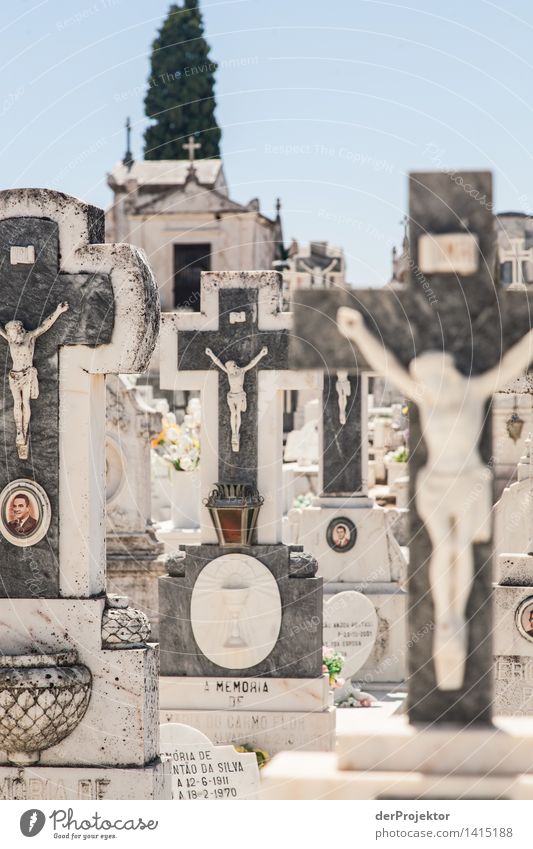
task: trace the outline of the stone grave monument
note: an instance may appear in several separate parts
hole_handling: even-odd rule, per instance
[[[533,359],[530,298],[527,291],[504,291],[493,277],[495,250],[490,173],[468,171],[452,181],[447,173],[415,173],[410,176],[410,239],[412,268],[417,269],[404,291],[391,294],[374,290],[326,293],[304,293],[296,311],[294,365],[314,366],[319,358],[333,368],[369,365],[383,372],[412,402],[409,458],[412,501],[409,579],[409,681],[408,718],[392,717],[382,726],[340,736],[338,762],[326,754],[286,753],[267,769],[269,798],[303,796],[339,798],[533,798],[533,733],[530,725],[516,718],[493,719],[491,523],[492,491],[490,401],[497,389],[519,375]],[[422,274],[439,302],[430,304],[418,276]],[[303,780],[304,763],[310,781]],[[326,321],[329,332],[320,331]]]
[[[300,544],[318,560],[323,581],[326,602],[337,593],[349,591],[362,592],[373,602],[378,618],[378,635],[374,642],[372,651],[357,674],[366,686],[376,685],[378,690],[390,687],[403,681],[406,675],[405,657],[406,633],[406,592],[404,586],[407,568],[406,560],[393,532],[394,517],[368,497],[367,468],[368,464],[367,423],[368,378],[365,373],[358,374],[340,370],[323,377],[320,478],[320,494],[312,507],[291,509],[289,519],[294,542]]]
[[[192,727],[177,723],[163,723],[160,728],[161,756],[166,761],[171,778],[172,798],[179,801],[203,801],[248,800],[257,798],[260,780],[257,758],[254,752],[237,752],[233,746],[214,746],[206,735]]]
[[[0,192],[0,254],[2,267],[0,309],[0,354],[3,378],[0,409],[4,459],[0,467],[0,783],[4,799],[156,799],[169,797],[158,744],[158,647],[146,642],[150,629],[145,615],[118,598],[105,598],[105,374],[143,371],[155,345],[159,321],[157,289],[142,253],[127,245],[104,244],[103,212],[64,194],[40,189],[20,189]]]
[[[524,716],[533,715],[533,479],[533,461],[532,440],[531,433],[526,440],[526,452],[517,466],[517,481],[505,489],[500,500],[495,506],[496,526],[500,526],[500,543],[504,549],[503,553],[497,553],[496,562],[494,597],[495,625],[494,630],[495,680],[494,708],[495,714]]]
[[[112,375],[107,379],[106,394],[106,553],[108,590],[129,598],[137,608],[145,612],[150,619],[152,640],[158,640],[158,578],[165,572],[163,557],[164,545],[156,539],[151,519],[151,473],[150,439],[161,430],[161,414],[150,407],[125,375]]]
[[[202,274],[200,312],[164,314],[161,341],[161,384],[164,389],[200,389],[202,400],[200,480],[204,502],[201,511],[201,545],[182,546],[182,551],[168,559],[168,575],[160,579],[161,721],[184,723],[202,730],[215,744],[247,743],[272,752],[293,748],[331,749],[334,744],[335,716],[329,704],[329,689],[322,671],[322,578],[316,577],[317,561],[297,547],[281,544],[282,495],[281,488],[283,390],[297,388],[314,389],[317,373],[295,372],[287,367],[291,314],[281,312],[281,277],[275,272],[226,272]]]

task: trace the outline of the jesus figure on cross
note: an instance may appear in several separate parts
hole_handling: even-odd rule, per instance
[[[429,574],[435,621],[433,653],[437,685],[442,690],[458,690],[463,686],[468,644],[466,610],[474,578],[473,544],[491,541],[492,475],[480,456],[478,445],[484,422],[484,404],[493,393],[523,372],[533,358],[533,329],[503,355],[499,364],[479,375],[465,376],[457,369],[452,355],[443,351],[427,351],[411,361],[407,370],[377,339],[366,327],[361,312],[343,306],[337,313],[338,325],[342,333],[356,344],[371,367],[379,372],[386,373],[402,392],[417,403],[428,453],[426,464],[418,474],[416,482],[416,508],[426,527],[432,544]]]
[[[69,310],[68,302],[63,302],[56,307],[55,311],[46,318],[39,327],[30,331],[26,330],[21,321],[13,320],[6,323],[5,328],[0,327],[0,336],[8,342],[13,367],[9,372],[9,384],[14,402],[14,415],[16,427],[16,444],[19,458],[28,459],[28,434],[31,411],[30,401],[37,398],[39,394],[38,377],[37,369],[33,365],[33,360],[36,340],[53,326],[61,314]]]
[[[230,387],[227,397],[227,401],[230,412],[230,420],[232,437],[231,442],[233,452],[240,452],[240,438],[241,414],[247,410],[247,400],[244,382],[245,373],[254,368],[264,356],[268,355],[268,349],[265,345],[257,356],[252,359],[248,365],[240,367],[232,359],[223,364],[210,348],[206,348],[205,352],[219,369],[227,374]]]

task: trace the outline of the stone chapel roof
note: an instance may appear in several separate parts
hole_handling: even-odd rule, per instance
[[[165,188],[185,186],[189,175],[190,161],[185,160],[144,160],[134,161],[129,169],[123,162],[117,163],[109,175],[109,184],[113,187],[119,188],[126,185],[128,181],[135,180],[140,188],[149,187],[154,189],[158,187]],[[221,160],[217,159],[194,160],[195,178],[201,186],[215,188],[220,192],[227,194],[227,188]]]

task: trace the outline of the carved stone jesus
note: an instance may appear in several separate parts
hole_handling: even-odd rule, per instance
[[[227,361],[224,365],[208,347],[205,352],[211,359],[215,365],[227,375],[230,389],[227,395],[227,401],[230,412],[231,436],[231,444],[233,452],[240,452],[240,438],[241,416],[247,409],[247,399],[244,384],[245,373],[254,368],[264,356],[268,355],[268,347],[263,347],[257,356],[252,359],[248,365],[239,367],[234,360]]]
[[[432,544],[429,578],[434,610],[435,625],[433,655],[437,684],[440,690],[458,690],[463,686],[468,640],[466,609],[474,578],[474,561],[473,544],[491,540],[492,475],[479,454],[478,445],[484,422],[484,403],[501,386],[507,384],[524,370],[533,359],[533,329],[504,354],[499,365],[479,375],[465,376],[456,367],[452,355],[439,351],[427,351],[412,361],[407,370],[366,328],[362,314],[348,307],[339,308],[337,319],[341,332],[356,344],[371,367],[389,377],[405,395],[417,403],[428,453],[426,465],[419,471],[416,482],[416,508],[426,527]]]
[[[16,444],[19,458],[28,459],[28,434],[31,415],[31,401],[39,396],[38,374],[37,369],[33,364],[33,360],[36,340],[50,329],[62,313],[66,312],[69,308],[68,302],[62,302],[35,330],[27,331],[21,322],[17,320],[8,321],[3,329],[0,325],[0,336],[8,342],[13,367],[9,373],[9,383],[14,402],[14,416],[16,427]]]
[[[348,398],[351,394],[351,386],[347,371],[341,371],[337,371],[336,389],[338,397],[339,413],[339,421],[341,425],[346,425],[346,413]]]

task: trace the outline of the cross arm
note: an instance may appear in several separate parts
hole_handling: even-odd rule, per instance
[[[487,397],[509,383],[515,378],[519,376],[521,372],[525,371],[533,359],[533,329],[530,329],[523,337],[503,354],[499,363],[475,379],[475,386],[483,397]]]
[[[210,357],[210,358],[217,367],[224,372],[226,372],[226,369],[224,365],[220,360],[213,352],[210,348],[206,348],[205,351],[206,355]]]
[[[349,307],[341,307],[337,314],[337,321],[340,331],[348,338],[353,341],[362,352],[369,365],[379,373],[388,376],[406,396],[412,399],[416,399],[420,393],[418,385],[409,374],[392,352],[380,344],[374,336],[365,326],[363,315],[359,312]]]
[[[59,317],[62,314],[69,309],[69,304],[66,302],[61,302],[56,308],[53,313],[52,313],[44,319],[40,326],[33,331],[30,331],[30,335],[37,338],[44,334],[52,327]]]
[[[243,367],[243,371],[246,372],[252,369],[259,363],[262,358],[268,354],[268,347],[264,346],[258,354],[252,359],[248,365]]]

